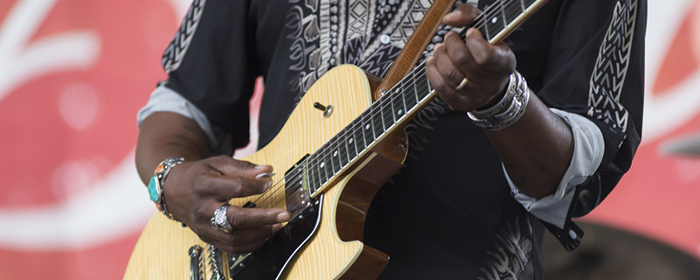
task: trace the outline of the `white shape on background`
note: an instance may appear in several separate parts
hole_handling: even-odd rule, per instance
[[[645,75],[646,88],[644,112],[642,144],[651,143],[694,119],[700,112],[700,68],[688,78],[665,93],[653,97],[651,90],[659,74],[660,69],[668,52],[678,33],[680,26],[686,19],[691,8],[698,0],[682,0],[680,1],[648,1],[648,21],[646,38]]]
[[[171,6],[173,10],[177,20],[180,21],[184,18],[193,0],[168,0],[168,1]]]
[[[98,61],[100,50],[100,37],[96,32],[83,30],[72,30],[41,38],[30,44],[29,41],[43,23],[55,4],[57,0],[18,0],[10,10],[0,28],[0,81],[0,101],[17,87],[31,80],[46,74],[73,69],[88,69]]]
[[[133,149],[122,161],[102,178],[86,177],[72,183],[79,184],[73,189],[65,189],[65,181],[61,182],[63,192],[68,195],[66,200],[59,203],[18,209],[0,209],[0,247],[24,250],[73,250],[95,246],[122,237],[126,234],[140,231],[154,212],[153,204],[147,199],[147,194],[134,168],[134,154]],[[74,69],[89,69],[98,62],[101,46],[101,38],[97,32],[88,30],[71,30],[39,38],[30,44],[29,41],[44,22],[58,0],[18,0],[10,9],[0,28],[0,102],[20,85],[47,74]],[[60,106],[64,106],[62,114],[67,123],[77,129],[83,129],[89,126],[93,120],[78,120],[66,112],[66,103],[75,102],[76,95],[88,98],[87,105],[98,103],[85,85],[67,89],[61,97]],[[82,172],[68,162],[66,172]],[[88,189],[84,189],[84,182],[92,182]],[[98,109],[90,108],[87,113]],[[53,181],[61,180],[59,175]]]
[[[131,151],[120,163],[105,176],[97,180],[89,189],[70,196],[62,203],[54,205],[47,205],[25,209],[0,211],[0,247],[15,249],[44,251],[59,250],[75,250],[94,246],[123,237],[125,233],[140,232],[156,210],[153,203],[148,200],[147,191],[138,176],[134,167],[134,151]]]
[[[79,83],[67,87],[60,95],[58,107],[60,115],[64,121],[72,128],[79,131],[87,129],[93,124],[98,114],[100,105],[99,95],[97,91],[92,85],[85,83]]]
[[[700,112],[700,68],[679,84],[674,87],[668,92],[658,96],[647,95],[645,101],[643,131],[643,142],[650,143],[659,138],[662,137],[680,127],[696,117]]]

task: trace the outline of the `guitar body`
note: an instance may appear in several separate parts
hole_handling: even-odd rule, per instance
[[[366,212],[376,192],[401,166],[407,151],[407,141],[403,129],[398,129],[380,139],[363,154],[357,157],[337,178],[324,186],[322,202],[318,204],[321,211],[315,232],[309,235],[308,239],[291,257],[283,256],[288,264],[273,275],[280,275],[268,279],[376,279],[388,261],[387,255],[362,243],[362,234]],[[370,85],[363,71],[353,65],[342,65],[332,69],[317,81],[301,100],[275,139],[257,153],[243,159],[258,164],[270,164],[277,170],[273,182],[285,180],[283,173],[305,156],[316,151],[372,104]],[[193,245],[208,247],[188,228],[184,228],[157,212],[140,236],[127,267],[124,279],[190,279],[194,269],[188,252]],[[210,280],[212,272],[205,251],[200,264],[200,277]],[[231,204],[243,206],[257,197],[232,199]],[[327,118],[322,110],[313,107],[316,102],[333,108]],[[251,265],[242,269],[241,274],[258,275]],[[286,208],[285,199],[280,199],[278,203],[262,207]],[[274,185],[273,190],[277,190],[284,195],[285,183]],[[231,279],[227,270],[224,279]]]

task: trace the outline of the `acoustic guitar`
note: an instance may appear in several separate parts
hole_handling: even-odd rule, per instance
[[[437,96],[425,74],[425,63],[420,63],[411,70],[389,89],[383,90],[381,84],[373,83],[361,69],[352,65],[337,66],[322,76],[303,97],[277,136],[266,146],[244,160],[259,164],[269,164],[286,173],[273,176],[274,186],[262,195],[234,199],[229,203],[243,207],[284,208],[291,213],[291,220],[257,251],[242,255],[229,254],[203,242],[191,230],[156,213],[140,236],[127,267],[125,279],[376,279],[390,259],[386,254],[364,244],[362,234],[367,209],[377,191],[401,166],[407,154],[408,142],[403,126]],[[481,14],[472,25],[480,30],[488,41],[494,44],[501,41],[546,2],[546,0],[498,0]],[[383,96],[374,101],[372,84]],[[464,39],[465,28],[461,33]]]

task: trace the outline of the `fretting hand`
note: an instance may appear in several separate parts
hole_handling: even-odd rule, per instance
[[[436,44],[433,55],[427,58],[426,74],[439,96],[449,105],[452,110],[465,112],[487,107],[501,99],[508,83],[510,74],[514,71],[516,64],[515,56],[507,45],[503,43],[492,45],[487,42],[476,28],[470,28],[467,32],[466,42],[462,41],[460,37],[456,32],[450,31],[445,35],[444,42]],[[469,4],[463,4],[444,17],[444,23],[454,27],[465,27],[472,23],[481,12],[475,7]]]

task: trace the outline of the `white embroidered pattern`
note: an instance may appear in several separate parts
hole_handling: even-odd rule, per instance
[[[164,53],[162,57],[162,65],[166,72],[169,73],[178,69],[187,51],[201,18],[205,6],[206,0],[195,0],[192,4],[180,28]]]
[[[629,114],[619,101],[629,65],[637,12],[637,0],[620,0],[616,5],[613,13],[613,17],[600,47],[598,57],[591,77],[588,102],[589,110],[587,115],[605,122],[626,133],[629,118]]]
[[[488,252],[487,254],[493,258],[487,262],[488,268],[482,268],[481,271],[485,277],[478,277],[479,280],[503,280],[534,279],[534,265],[532,258],[534,245],[531,239],[533,231],[530,215],[526,213],[524,225],[527,232],[523,232],[518,217],[512,225],[509,221],[500,234],[496,235],[496,242],[497,252]]]

